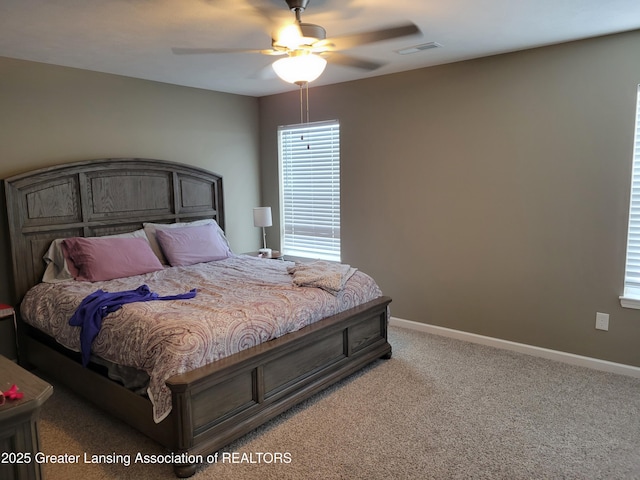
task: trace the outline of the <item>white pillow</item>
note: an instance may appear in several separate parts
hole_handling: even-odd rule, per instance
[[[49,248],[43,257],[43,259],[47,265],[42,279],[43,283],[55,283],[74,279],[67,265],[65,257],[62,250],[62,242],[64,238],[52,240]],[[144,229],[140,229],[135,231],[122,234],[118,234],[101,237],[102,238],[147,238]]]
[[[214,219],[205,219],[189,222],[181,222],[169,224],[143,223],[143,227],[152,249],[158,257],[163,265],[168,265],[169,263],[165,257],[159,244],[156,237],[156,230],[161,229],[166,229],[188,227],[195,226],[210,225],[208,224],[214,225],[218,234],[229,249],[231,251],[229,244],[222,230]]]

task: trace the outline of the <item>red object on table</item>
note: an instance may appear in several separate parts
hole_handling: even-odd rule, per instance
[[[18,391],[19,389],[16,384],[13,384],[11,388],[3,393],[4,397],[10,400],[17,400],[23,398],[24,394],[23,393]]]

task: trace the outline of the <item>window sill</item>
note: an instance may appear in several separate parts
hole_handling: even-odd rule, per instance
[[[627,308],[636,309],[640,309],[640,291],[635,291],[635,288],[633,292],[626,291],[624,295],[619,297],[620,301],[622,307]]]

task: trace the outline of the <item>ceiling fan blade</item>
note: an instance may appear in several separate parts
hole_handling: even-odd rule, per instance
[[[287,51],[272,49],[252,49],[230,48],[185,48],[175,47],[171,49],[173,53],[178,55],[211,54],[226,54],[249,53],[259,53],[259,54],[276,56],[281,55],[285,55]]]
[[[256,49],[250,49],[228,48],[189,48],[173,47],[172,50],[173,53],[179,55],[204,54],[210,54],[233,53],[262,53],[264,50]]]
[[[384,63],[370,61],[335,52],[331,52],[326,55],[328,60],[333,64],[336,64],[360,69],[370,71],[372,71],[384,66]]]
[[[403,25],[356,34],[346,35],[329,38],[314,45],[321,44],[333,45],[335,49],[342,50],[366,44],[413,35],[421,34],[420,30],[414,23],[409,23]]]

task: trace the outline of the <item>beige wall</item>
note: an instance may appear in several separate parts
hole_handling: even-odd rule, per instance
[[[256,249],[260,244],[260,233],[252,224],[252,208],[259,203],[258,102],[255,98],[181,87],[111,75],[4,58],[0,58],[0,179],[40,167],[86,159],[113,157],[139,157],[172,160],[209,169],[223,176],[226,213],[226,232],[233,249],[239,252]],[[0,246],[5,254],[0,256],[0,303],[9,300],[8,254],[5,234],[0,237]]]
[[[324,87],[310,89],[311,120],[341,120],[343,260],[375,276],[385,293],[393,297],[392,314],[396,317],[638,366],[640,362],[640,311],[621,308],[618,297],[622,292],[636,92],[640,79],[640,31]],[[260,98],[260,120],[263,203],[278,207],[276,126],[299,122],[298,92]],[[610,331],[596,331],[594,327],[596,311],[611,314]],[[269,230],[270,245],[277,245],[278,224]]]
[[[0,177],[5,177],[32,169],[70,161],[111,157],[138,157],[171,160],[209,169],[223,176],[227,211],[227,234],[232,245],[238,251],[256,248],[260,241],[259,232],[252,225],[252,209],[259,201],[258,106],[256,98],[182,87],[112,75],[9,59],[0,58]]]

